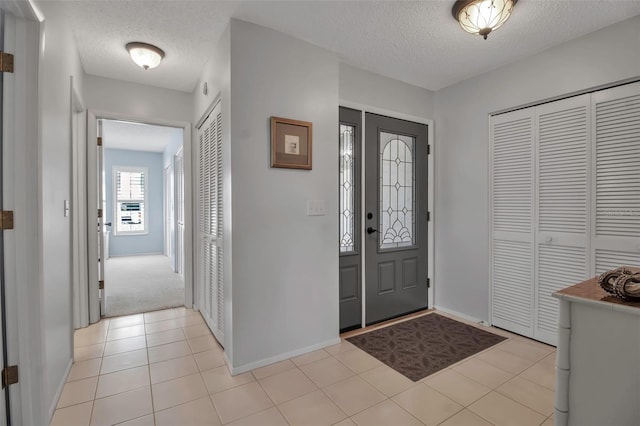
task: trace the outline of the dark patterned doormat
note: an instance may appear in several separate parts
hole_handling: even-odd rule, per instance
[[[434,313],[432,313],[346,339],[350,342],[415,382],[425,377],[505,340],[506,338]]]

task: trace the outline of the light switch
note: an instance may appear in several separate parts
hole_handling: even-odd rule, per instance
[[[70,204],[69,200],[64,200],[64,217],[69,217],[70,211]]]
[[[325,201],[323,200],[307,200],[307,215],[310,216],[324,216],[325,214]]]

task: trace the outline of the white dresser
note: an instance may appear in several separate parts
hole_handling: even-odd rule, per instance
[[[555,425],[590,426],[640,426],[640,303],[623,301],[608,294],[598,286],[596,277],[552,294],[560,301],[556,373]]]

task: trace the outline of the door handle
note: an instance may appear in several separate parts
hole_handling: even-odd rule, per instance
[[[379,231],[376,231],[378,230],[371,228],[373,227],[368,227],[366,231],[368,235],[369,234],[372,234]]]
[[[112,222],[108,222],[103,225],[111,227],[112,226]]]

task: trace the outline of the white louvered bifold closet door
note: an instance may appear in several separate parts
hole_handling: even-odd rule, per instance
[[[491,122],[492,145],[491,162],[491,177],[492,195],[491,200],[492,234],[491,238],[492,294],[492,324],[525,335],[531,335],[533,331],[534,272],[533,268],[534,246],[533,218],[534,204],[534,137],[534,110],[521,110],[492,117]]]
[[[198,129],[198,234],[199,238],[198,251],[198,276],[201,301],[199,305],[204,318],[220,343],[224,346],[224,298],[223,275],[223,204],[222,191],[223,186],[222,177],[222,114],[219,102]]]
[[[537,126],[537,203],[536,256],[537,264],[536,271],[534,329],[533,338],[554,345],[557,341],[558,301],[551,296],[554,292],[582,281],[588,277],[587,259],[589,232],[589,208],[588,171],[589,167],[590,95],[580,96],[546,104],[536,108]]]
[[[592,182],[595,189],[595,201],[593,205],[595,220],[593,228],[593,272],[598,274],[615,267],[623,265],[640,267],[640,82],[599,92],[593,95],[592,112],[594,118],[593,131],[594,137],[592,166],[595,172]]]

